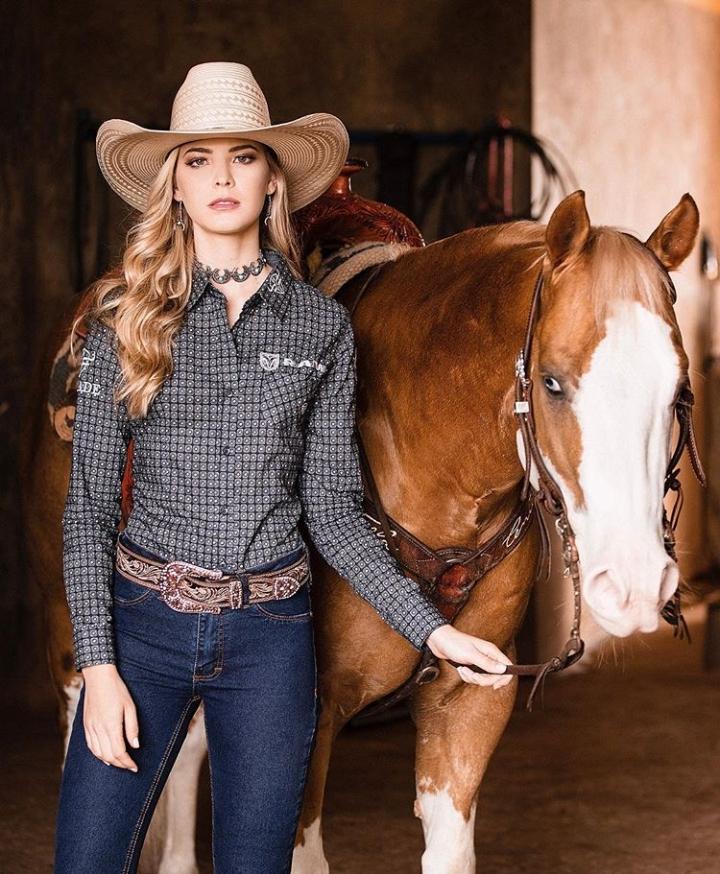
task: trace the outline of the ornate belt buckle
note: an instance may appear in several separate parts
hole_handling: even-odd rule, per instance
[[[300,589],[300,581],[291,575],[284,575],[277,577],[274,581],[274,599],[283,599],[293,595]]]
[[[209,570],[184,561],[172,561],[165,566],[164,573],[161,579],[160,595],[167,605],[178,612],[194,613],[203,612],[220,613],[220,607],[216,605],[201,603],[188,596],[189,588],[185,583],[187,577],[191,574],[202,578],[216,580],[223,576],[222,570]]]
[[[295,565],[289,573],[279,575],[274,581],[274,597],[277,599],[282,599],[290,597],[298,591],[309,576],[310,571],[306,553],[300,563]]]

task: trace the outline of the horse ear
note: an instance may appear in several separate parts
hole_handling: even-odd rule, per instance
[[[552,266],[556,267],[573,256],[579,254],[586,244],[591,228],[590,221],[585,204],[585,193],[581,189],[569,195],[561,201],[555,209],[548,223],[546,231],[546,247]]]
[[[677,204],[664,218],[647,240],[645,244],[657,257],[667,270],[673,270],[680,266],[692,250],[699,227],[699,211],[694,199],[686,192]]]

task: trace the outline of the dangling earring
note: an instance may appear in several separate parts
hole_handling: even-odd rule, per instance
[[[268,204],[265,218],[264,219],[264,223],[266,227],[271,218],[272,194],[270,193],[267,195],[268,199]]]
[[[177,228],[184,232],[186,228],[186,224],[184,216],[184,210],[182,201],[178,202],[177,216],[175,220],[175,224]]]

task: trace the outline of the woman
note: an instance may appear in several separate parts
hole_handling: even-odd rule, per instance
[[[352,325],[344,306],[302,281],[289,213],[318,197],[339,174],[347,155],[348,133],[336,117],[320,112],[272,126],[265,98],[248,67],[232,63],[204,63],[191,68],[174,101],[170,131],[150,131],[117,119],[101,125],[97,143],[99,164],[111,188],[143,214],[129,233],[120,273],[96,282],[80,368],[70,484],[64,513],[64,578],[74,631],[75,665],[85,679],[64,765],[59,804],[55,872],[134,872],[152,812],[197,707],[204,703],[213,798],[213,855],[216,874],[288,872],[317,717],[317,695],[307,548],[297,527],[301,512],[318,551],[418,650],[426,643],[437,656],[480,666],[492,674],[458,668],[464,681],[501,686],[513,679],[503,669],[510,661],[495,645],[455,630],[400,570],[360,512],[361,479],[353,436],[355,365]],[[121,476],[129,438],[134,437],[132,513],[119,538]]]

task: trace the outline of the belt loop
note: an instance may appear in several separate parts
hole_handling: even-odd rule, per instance
[[[248,572],[239,574],[240,586],[240,607],[243,609],[250,605],[250,597],[249,576]]]

